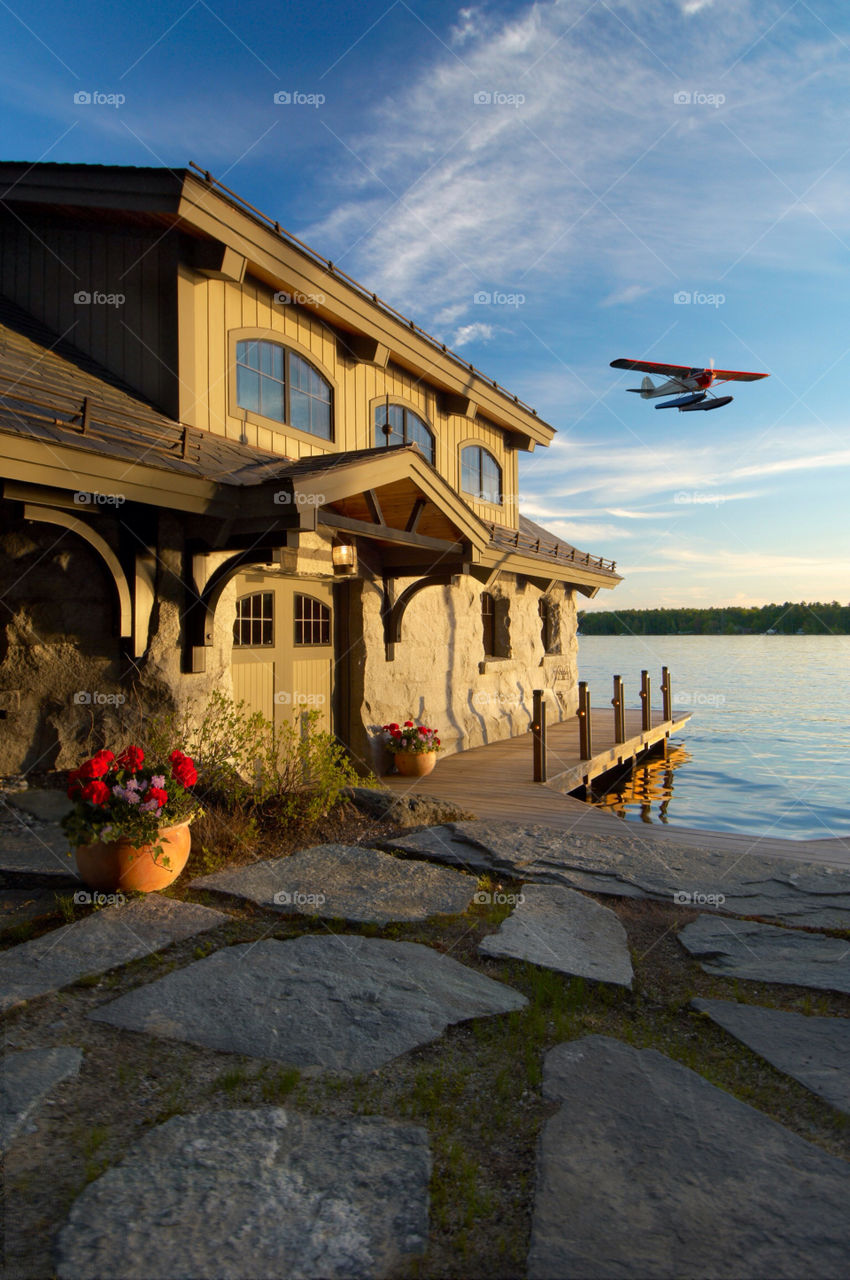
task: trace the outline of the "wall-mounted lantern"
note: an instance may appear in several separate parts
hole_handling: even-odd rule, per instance
[[[357,555],[355,545],[335,539],[332,546],[332,558],[334,574],[340,576],[349,576],[355,573],[357,568]]]

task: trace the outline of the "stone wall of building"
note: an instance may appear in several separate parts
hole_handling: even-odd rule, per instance
[[[114,591],[108,573],[94,550],[74,534],[56,527],[14,518],[12,506],[4,504],[4,530],[0,538],[0,708],[5,714],[0,724],[0,775],[73,766],[78,762],[76,747],[97,719],[111,714],[120,705],[122,661],[115,623]]]
[[[163,711],[200,709],[213,689],[232,692],[231,655],[235,584],[225,589],[216,616],[215,644],[208,650],[207,671],[191,676],[182,673],[181,620],[187,603],[180,577],[183,552],[183,532],[179,516],[164,513],[160,518],[155,559],[155,600],[149,621],[147,653],[134,661],[122,645],[118,633],[116,592],[110,576],[98,553],[75,533],[48,524],[20,519],[13,504],[3,504],[3,530],[0,542],[0,714],[0,776],[35,771],[72,768],[101,745],[122,742],[139,716]],[[118,518],[102,513],[96,528],[116,553],[118,549]]]
[[[485,658],[481,612],[482,583],[468,576],[455,586],[429,587],[415,596],[407,609],[393,661],[385,660],[380,588],[364,581],[353,595],[353,611],[356,616],[355,661],[351,663],[352,748],[377,773],[385,772],[391,759],[380,745],[379,729],[385,723],[410,719],[438,728],[444,752],[452,753],[529,731],[534,688],[546,688],[549,720],[560,720],[576,713],[577,701],[576,607],[572,592],[559,586],[551,592],[552,628],[549,654],[544,654],[539,603],[543,592],[529,581],[505,573],[490,590],[496,601],[497,636],[510,652],[499,658]],[[397,595],[408,585],[408,580],[398,580]]]

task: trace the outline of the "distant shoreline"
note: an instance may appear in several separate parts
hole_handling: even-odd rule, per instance
[[[727,607],[630,610],[581,611],[577,614],[580,637],[593,635],[642,636],[651,635],[734,636],[791,635],[798,636],[821,635],[830,636],[850,634],[850,607],[834,601],[830,603],[771,604],[757,607],[733,606]]]

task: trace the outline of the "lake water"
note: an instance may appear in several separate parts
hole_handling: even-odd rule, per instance
[[[652,680],[652,707],[661,709],[661,666],[670,668],[674,712],[692,711],[693,715],[682,734],[671,740],[670,760],[635,771],[629,787],[599,800],[628,820],[659,822],[793,839],[847,837],[850,832],[850,636],[717,636],[579,637],[579,678],[589,682],[592,707],[608,707],[614,673],[623,676],[627,707],[639,707],[640,671],[646,667]]]

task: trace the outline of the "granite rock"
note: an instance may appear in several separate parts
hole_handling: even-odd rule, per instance
[[[518,1009],[528,1003],[521,994],[472,970],[424,945],[345,935],[306,935],[287,941],[268,940],[228,947],[100,1007],[89,1016],[110,1025],[211,1047],[218,1050],[280,1060],[294,1066],[356,1072],[374,1070],[396,1056],[437,1039],[449,1024]]]
[[[169,899],[157,894],[149,894],[144,898],[100,910],[85,918],[13,947],[0,954],[0,1009],[5,1010],[32,998],[64,987],[83,977],[102,973],[199,933],[214,928],[229,919],[227,915],[196,904]]]
[[[815,988],[850,993],[850,945],[849,941],[818,934],[742,920],[719,919],[703,915],[682,930],[678,936],[681,943],[700,963],[705,972],[719,976]]]
[[[519,959],[566,974],[631,987],[633,974],[625,930],[614,912],[580,893],[557,885],[526,884],[522,892],[522,900],[505,920],[497,933],[484,937],[478,951],[489,956]]]
[[[574,834],[537,825],[482,822],[454,822],[381,842],[382,847],[443,863],[478,874],[488,873],[529,882],[548,882],[600,894],[655,899],[702,910],[715,909],[731,915],[758,916],[808,928],[850,929],[850,869],[711,849],[709,832],[705,849],[691,848],[666,839],[662,843],[628,832]]]
[[[176,1116],[143,1137],[122,1161],[85,1189],[74,1205],[56,1247],[59,1280],[149,1280],[153,1277],[273,1280],[366,1280],[395,1275],[427,1246],[430,1160],[425,1129],[378,1118],[350,1119],[316,1118],[279,1107]]]
[[[604,1036],[591,1036],[556,1046],[545,1058],[544,1093],[562,1106],[545,1124],[538,1149],[537,1184],[528,1267],[529,1280],[580,1277],[584,1280],[731,1280],[798,1280],[802,1276],[833,1280],[845,1275],[850,1248],[849,1166],[656,1050],[641,1050]]]
[[[850,1018],[813,1016],[743,1003],[699,998],[691,1001],[692,1007],[705,1014],[781,1072],[792,1077],[837,1109],[850,1114]]]
[[[227,893],[282,912],[381,924],[391,921],[420,921],[436,914],[456,914],[466,910],[476,889],[476,880],[453,869],[438,867],[419,861],[405,860],[375,849],[330,843],[301,851],[289,856],[202,877],[192,882],[191,887]]]

